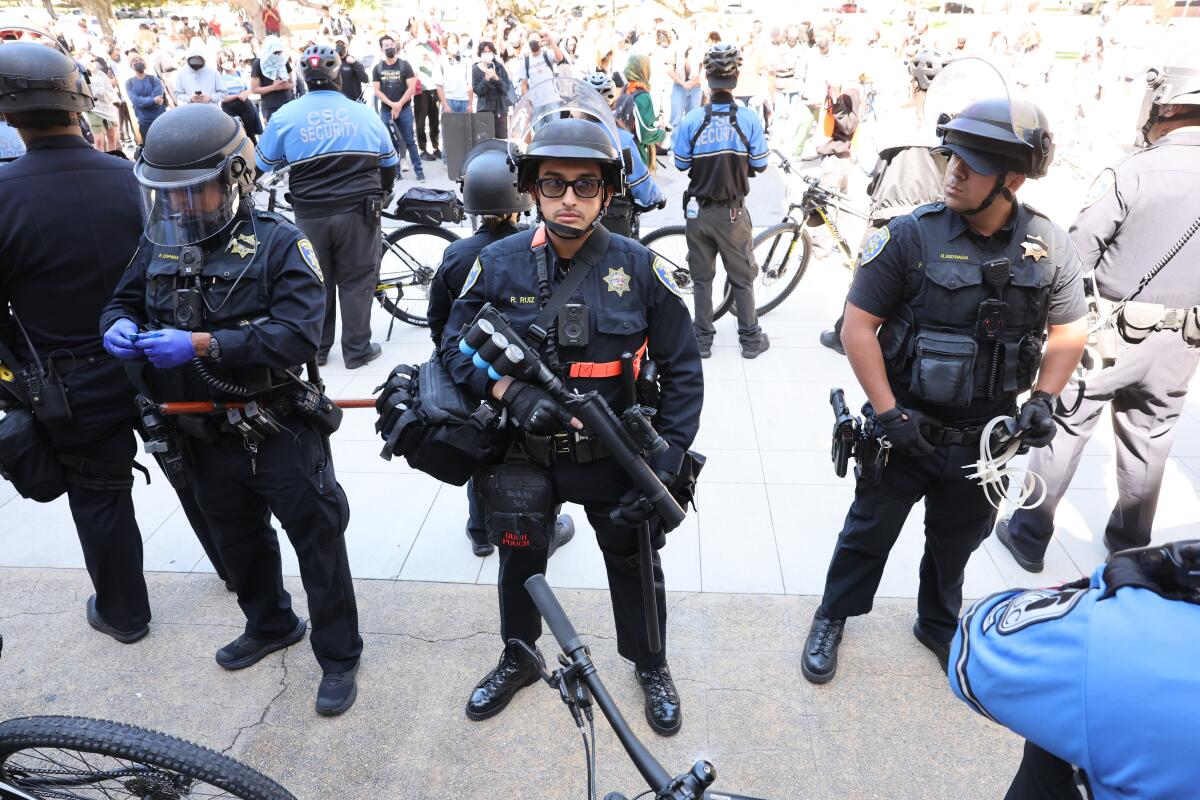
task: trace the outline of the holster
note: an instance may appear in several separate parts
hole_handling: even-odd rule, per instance
[[[696,489],[699,475],[706,463],[706,457],[698,452],[690,450],[684,456],[681,467],[675,478],[667,488],[670,493],[685,511],[689,505],[698,510],[695,503]]]
[[[552,478],[548,470],[526,461],[510,461],[502,464],[483,467],[474,475],[474,484],[483,501],[488,540],[497,546],[523,550],[548,550],[554,530],[557,502]]]

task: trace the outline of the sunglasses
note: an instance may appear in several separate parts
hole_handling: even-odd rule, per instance
[[[604,179],[590,178],[580,178],[570,181],[558,178],[544,178],[533,181],[539,192],[544,197],[556,199],[564,196],[569,185],[577,198],[586,199],[595,198],[605,184]]]

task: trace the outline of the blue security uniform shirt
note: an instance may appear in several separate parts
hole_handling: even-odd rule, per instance
[[[641,156],[632,133],[623,129],[619,129],[621,148],[631,154],[632,168],[628,178],[628,194],[635,204],[644,209],[654,207],[665,200],[665,196],[660,188],[654,180]]]
[[[16,129],[9,126],[0,118],[0,162],[16,159],[25,153],[25,146]]]
[[[1096,800],[1181,800],[1198,796],[1200,777],[1200,605],[1166,599],[1144,588],[1124,587],[1106,600],[1102,566],[1092,575],[1089,587],[1008,591],[980,600],[964,615],[950,651],[950,684],[955,693],[977,712],[1009,728],[1050,753],[1086,771]]]
[[[398,158],[390,137],[378,115],[364,105],[350,100],[336,90],[317,90],[288,103],[273,114],[257,144],[256,157],[259,168],[267,172],[290,164],[289,189],[297,213],[340,213],[359,207],[367,196],[382,194],[380,168],[398,165]]]
[[[683,119],[673,137],[673,150],[677,169],[690,171],[689,195],[703,200],[714,201],[742,200],[749,192],[749,176],[767,169],[769,149],[760,121],[753,111],[735,103],[714,103],[691,111]],[[736,115],[737,131],[731,121],[731,115]]]

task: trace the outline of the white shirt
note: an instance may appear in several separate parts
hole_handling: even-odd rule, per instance
[[[468,59],[457,59],[450,56],[443,56],[440,63],[441,85],[447,100],[467,101],[469,97],[472,61]]]
[[[556,76],[555,56],[552,49],[542,47],[537,54],[528,53],[516,59],[516,72],[517,78],[528,82],[528,86],[532,87],[543,81]]]

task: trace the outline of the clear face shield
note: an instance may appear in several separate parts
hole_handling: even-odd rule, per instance
[[[538,83],[531,87],[509,114],[509,136],[510,146],[521,154],[527,149],[538,129],[548,121],[564,118],[575,118],[586,119],[599,124],[608,136],[617,152],[621,151],[620,138],[612,109],[596,89],[586,82],[577,79],[556,77]]]
[[[922,137],[932,143],[937,143],[940,138],[935,131],[942,116],[952,117],[972,103],[992,98],[1004,97],[1008,99],[1011,108],[1011,97],[1004,77],[996,67],[984,59],[976,57],[964,57],[949,62],[929,85],[922,106]]]
[[[196,244],[222,231],[234,218],[240,206],[241,198],[236,186],[230,184],[219,167],[208,175],[183,182],[150,182],[139,176],[147,217],[145,233],[150,242],[163,246],[184,246]]]

